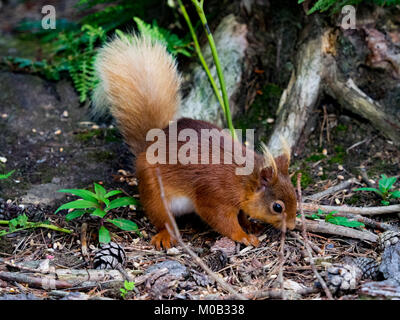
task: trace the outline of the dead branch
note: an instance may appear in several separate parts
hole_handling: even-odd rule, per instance
[[[0,272],[0,279],[10,282],[11,281],[15,281],[21,283],[25,283],[32,287],[48,290],[46,289],[63,289],[72,288],[74,285],[66,281],[60,280],[56,280],[52,278],[48,277],[35,277],[27,274],[14,272]]]
[[[168,272],[168,268],[162,268],[156,271],[152,272],[151,272],[141,276],[136,277],[134,281],[135,281],[135,286],[136,286],[149,282],[147,281],[153,282],[160,277],[167,274]]]
[[[279,135],[283,136],[287,141],[289,146],[292,147],[296,145],[305,125],[315,106],[318,100],[322,86],[321,80],[322,80],[323,59],[322,46],[321,46],[324,30],[323,26],[318,22],[318,17],[311,17],[312,23],[318,25],[318,27],[314,26],[309,29],[307,27],[303,35],[306,39],[300,46],[296,56],[295,69],[292,74],[288,85],[282,94],[277,112],[277,119],[275,123],[274,130],[268,142],[268,147],[273,154],[278,152],[277,148],[281,145]],[[311,36],[309,30],[314,30]]]
[[[302,233],[305,245],[306,251],[310,259],[310,264],[313,271],[316,277],[320,283],[326,295],[329,300],[333,300],[332,294],[331,293],[323,278],[321,277],[316,268],[314,262],[311,250],[309,244],[309,242],[306,230],[306,221],[304,212],[302,207],[302,203],[301,180],[301,173],[299,173],[297,177],[297,187],[299,203],[299,207],[301,215],[302,227]]]
[[[276,289],[271,289],[269,290],[260,290],[253,293],[248,293],[244,295],[247,299],[279,299],[281,298],[283,294],[282,290]],[[295,291],[295,293],[303,296],[319,292],[319,288],[313,287],[315,288],[307,288],[300,290]],[[233,300],[236,298],[232,295],[228,295],[222,298],[224,300]]]
[[[305,200],[318,200],[328,195],[334,194],[335,193],[339,191],[347,188],[358,180],[354,179],[356,178],[352,178],[339,184],[335,186],[333,186],[323,191],[309,196],[305,196],[304,199]]]
[[[282,218],[281,239],[280,245],[279,260],[279,265],[278,282],[279,280],[282,295],[281,297],[282,299],[286,299],[285,295],[284,286],[283,272],[285,259],[284,254],[285,245],[286,233],[286,214],[284,211]]]
[[[347,213],[363,215],[374,215],[394,213],[400,213],[400,205],[394,205],[375,207],[350,207],[345,205],[341,206],[335,206],[321,205],[309,203],[302,203],[303,209],[309,212],[316,212],[320,209],[326,212],[336,211],[339,213],[343,214]]]
[[[158,168],[156,168],[161,197],[165,208],[169,217],[172,226],[172,230],[167,222],[166,227],[171,236],[172,234],[176,240],[182,247],[194,260],[199,266],[219,284],[225,290],[236,297],[237,299],[242,300],[248,300],[244,296],[238,293],[228,284],[211,270],[182,240],[180,233],[175,220],[172,214],[168,208],[167,202],[166,202],[164,190],[160,173]]]
[[[399,145],[400,141],[400,126],[387,114],[382,111],[383,109],[378,102],[375,101],[362,91],[354,82],[350,77],[346,79],[344,75],[340,74],[339,68],[337,66],[335,58],[329,55],[325,57],[324,65],[326,65],[326,69],[324,86],[327,93],[338,101],[342,107],[370,121],[379,130],[390,139],[392,140],[394,144]]]
[[[318,233],[322,233],[352,238],[366,241],[377,242],[378,236],[370,232],[366,231],[362,231],[351,228],[333,224],[322,221],[317,221],[305,220],[305,223],[301,220],[296,220],[296,229],[302,230],[304,223],[307,230],[313,232]]]
[[[334,214],[334,216],[345,216],[365,224],[366,225],[373,228],[385,231],[389,230],[397,232],[400,232],[400,228],[397,227],[393,225],[387,224],[389,223],[380,222],[358,215],[348,213],[346,214]]]
[[[361,176],[363,181],[368,185],[368,187],[374,188],[376,187],[370,180],[367,173],[365,168],[361,168],[360,171]]]

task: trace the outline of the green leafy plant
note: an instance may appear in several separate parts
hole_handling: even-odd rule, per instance
[[[381,203],[384,205],[389,205],[390,203],[390,199],[400,198],[400,190],[390,191],[394,186],[395,181],[396,182],[397,178],[395,177],[388,177],[384,174],[382,174],[380,179],[378,183],[378,188],[379,189],[370,187],[360,188],[354,189],[354,191],[370,191],[374,192],[380,196],[382,198]]]
[[[313,213],[312,215],[305,215],[305,217],[310,219],[313,220],[320,219],[324,217],[325,215],[325,213],[320,209],[319,208],[317,213]]]
[[[337,13],[343,7],[347,5],[351,5],[355,6],[361,3],[370,3],[382,6],[387,6],[396,5],[400,4],[400,0],[317,0],[311,9],[306,14],[311,14],[317,11],[321,12],[325,12],[330,10],[331,14]],[[300,4],[306,1],[304,0],[298,0],[299,5]]]
[[[125,299],[126,295],[130,292],[135,288],[135,284],[132,280],[132,282],[125,280],[124,283],[124,287],[122,288],[120,288],[120,293],[122,298]]]
[[[357,228],[361,227],[365,227],[366,226],[362,223],[357,221],[351,220],[350,221],[347,217],[335,216],[333,215],[339,213],[336,211],[332,211],[327,214],[322,210],[318,208],[318,212],[311,215],[305,215],[305,217],[313,220],[320,219],[324,219],[326,222],[338,225],[349,227]]]
[[[343,226],[355,228],[364,227],[366,226],[362,223],[358,221],[350,220],[346,217],[336,216],[333,215],[337,213],[337,211],[332,211],[327,215],[325,217],[325,221],[330,223]],[[318,211],[319,215],[325,213],[321,210]]]
[[[87,213],[93,216],[96,216],[100,218],[101,225],[99,229],[99,242],[104,243],[109,243],[111,240],[111,236],[109,231],[104,225],[105,222],[110,223],[125,231],[134,231],[140,235],[137,225],[133,222],[129,220],[117,218],[111,219],[106,217],[112,209],[130,205],[136,205],[138,204],[137,200],[131,197],[122,197],[111,200],[109,199],[123,192],[118,190],[114,190],[107,192],[105,188],[94,182],[94,192],[83,189],[66,189],[58,190],[58,192],[70,193],[82,198],[61,205],[55,212],[55,213],[65,209],[74,209],[65,216],[66,220],[70,221],[82,216]]]
[[[1,230],[0,233],[0,237],[9,234],[19,231],[34,228],[44,228],[62,232],[70,234],[72,231],[67,229],[61,228],[52,224],[51,223],[47,221],[43,222],[29,222],[27,217],[26,214],[22,214],[15,218],[10,220],[0,220],[0,225],[8,225],[8,230]]]
[[[16,170],[13,170],[5,174],[0,174],[0,180],[9,178],[15,171]]]
[[[192,56],[191,49],[190,39],[181,39],[175,34],[166,29],[159,27],[156,20],[153,20],[152,24],[148,24],[139,18],[135,17],[133,18],[137,25],[138,30],[141,34],[149,37],[158,41],[162,43],[166,46],[168,51],[175,56],[181,54],[190,57]]]
[[[202,54],[197,37],[189,16],[181,0],[177,0],[182,13],[188,26],[195,45],[195,49],[201,63],[208,77],[215,94],[224,112],[226,121],[232,136],[236,138],[235,130],[233,124],[229,105],[229,101],[225,82],[217,50],[213,36],[209,28],[206,16],[204,10],[204,0],[191,0],[191,1],[197,12],[204,29],[212,54],[214,63],[216,68],[220,86],[220,92],[218,89],[207,64]]]

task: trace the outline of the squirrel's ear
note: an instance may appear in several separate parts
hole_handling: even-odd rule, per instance
[[[289,163],[290,159],[288,158],[287,154],[283,154],[276,158],[275,157],[275,162],[278,168],[278,169],[282,174],[287,175],[288,175]]]
[[[265,186],[275,184],[277,180],[277,173],[274,169],[273,167],[265,167],[267,168],[263,168],[260,173],[261,184]]]

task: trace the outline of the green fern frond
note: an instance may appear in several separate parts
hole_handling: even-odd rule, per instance
[[[330,14],[334,14],[340,11],[343,7],[347,5],[351,5],[355,6],[361,3],[369,3],[381,6],[391,6],[400,4],[400,0],[317,0],[311,9],[306,14],[311,14],[318,11],[321,12],[325,12],[329,10]],[[298,0],[299,5],[306,0]]]
[[[140,33],[149,37],[162,43],[166,46],[168,51],[173,55],[182,54],[186,56],[191,57],[192,55],[191,51],[193,50],[190,44],[192,40],[188,39],[183,39],[179,38],[176,34],[171,33],[169,30],[159,27],[155,19],[151,25],[146,23],[138,17],[134,17],[134,21],[136,22],[138,29]]]

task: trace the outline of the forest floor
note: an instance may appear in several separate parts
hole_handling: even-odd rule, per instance
[[[368,124],[344,115],[337,115],[333,108],[331,113],[327,113],[328,126],[321,130],[324,112],[317,116],[315,129],[305,144],[303,154],[293,157],[291,168],[295,180],[297,173],[302,172],[302,196],[312,195],[353,177],[359,182],[346,189],[319,200],[318,204],[340,205],[345,204],[359,207],[378,206],[381,202],[373,192],[352,192],[355,187],[365,186],[360,175],[360,169],[364,167],[369,178],[376,182],[382,173],[391,176],[398,175],[399,151]],[[27,275],[25,268],[32,268],[32,261],[40,262],[47,261],[56,269],[93,269],[93,256],[98,248],[99,221],[88,216],[66,223],[65,213],[53,213],[59,205],[73,199],[62,197],[46,206],[39,204],[21,205],[21,197],[3,198],[0,203],[0,219],[12,219],[25,212],[31,221],[47,220],[58,226],[72,230],[72,235],[40,228],[16,232],[0,238],[0,257],[5,264],[0,264],[0,273],[9,272]],[[134,221],[139,227],[142,237],[134,233],[112,228],[112,240],[125,249],[127,256],[125,269],[137,283],[135,290],[126,295],[124,299],[210,299],[227,297],[227,293],[194,261],[182,247],[166,251],[157,251],[150,243],[150,238],[157,232],[140,209],[124,208],[113,211],[113,216]],[[267,291],[278,286],[277,276],[279,272],[280,231],[264,224],[258,235],[261,242],[257,248],[236,244],[213,231],[196,216],[192,215],[177,219],[183,240],[192,250],[228,283],[243,295],[259,291]],[[331,263],[339,262],[345,257],[377,257],[376,244],[360,240],[308,232],[311,242],[320,248],[320,254],[315,254],[317,271],[323,272]],[[310,265],[305,258],[303,245],[291,233],[286,237],[283,275],[287,288],[312,288],[316,280]],[[123,191],[127,194],[138,196],[132,164],[132,157],[123,142],[113,138],[112,145],[126,150],[114,154],[112,162],[106,162],[110,170],[101,170],[104,179],[92,180]],[[51,290],[41,285],[28,285],[22,281],[0,281],[0,293],[4,299],[19,298],[60,299],[60,290]],[[63,290],[67,292],[77,291],[86,294],[85,298],[105,298],[122,299],[120,289],[123,285],[120,279],[109,286],[104,280],[82,286],[75,285],[76,289],[70,288]],[[80,150],[93,149],[104,143],[108,128],[93,128],[78,131],[71,135],[80,135]],[[14,178],[1,183],[3,188],[36,172],[35,166],[25,166]],[[294,293],[292,299],[325,299],[323,292],[318,290],[304,296]],[[398,215],[379,215],[376,220],[398,225]],[[149,266],[163,268],[165,261],[175,261],[169,271],[156,272]],[[360,299],[358,292],[353,291],[336,299]],[[19,143],[15,150],[26,150],[32,147],[30,139],[25,139],[26,144]],[[64,161],[61,157],[53,157],[49,163],[57,168]],[[87,223],[85,250],[82,244],[82,223]],[[20,153],[10,153],[10,163],[15,159],[17,165]],[[47,276],[39,273],[31,273],[32,277],[41,279]],[[11,262],[15,264],[22,263],[20,268],[9,266]],[[69,294],[63,299],[72,299],[75,295]],[[226,256],[215,250],[221,247]],[[89,251],[87,258],[82,254],[83,250]],[[92,183],[88,183],[78,187],[90,187]],[[367,228],[376,233],[381,231]],[[68,142],[70,134],[65,133]],[[400,188],[398,181],[394,188]],[[106,166],[100,162],[98,166]]]

